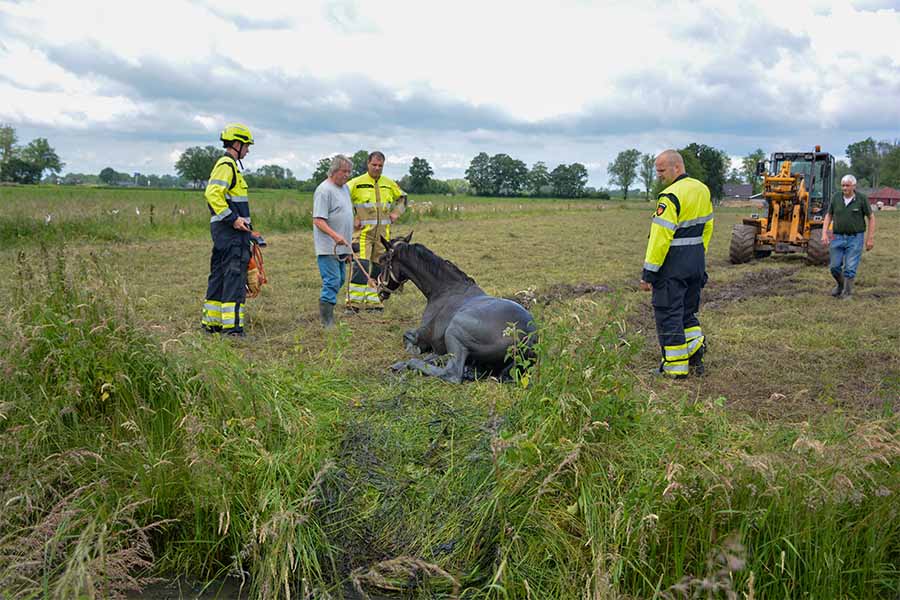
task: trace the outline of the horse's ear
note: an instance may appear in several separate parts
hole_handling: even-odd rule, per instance
[[[411,230],[410,232],[405,238],[401,238],[407,243],[410,243],[413,233]]]
[[[380,240],[386,250],[390,251],[392,248],[392,243],[384,238],[383,236],[380,236]]]

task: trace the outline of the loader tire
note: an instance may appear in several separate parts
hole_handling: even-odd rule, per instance
[[[806,259],[808,263],[814,265],[825,265],[829,264],[830,258],[829,248],[822,243],[821,238],[821,229],[811,229],[810,238],[807,245]]]
[[[751,225],[741,224],[737,224],[733,227],[729,253],[729,258],[731,263],[736,264],[748,263],[754,256],[754,249],[757,232],[757,228]]]

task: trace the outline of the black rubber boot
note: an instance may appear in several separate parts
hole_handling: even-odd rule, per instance
[[[329,329],[335,326],[333,311],[334,313],[334,304],[333,304],[320,300],[319,305],[320,320],[324,328]]]
[[[842,292],[843,292],[845,280],[842,274],[836,274],[832,273],[832,275],[835,280],[837,284],[832,290],[831,293],[832,296],[837,297],[841,296]]]
[[[663,362],[659,366],[651,370],[650,374],[655,377],[662,378],[677,380],[682,380],[687,378],[689,376],[687,374],[669,375],[665,374]]]
[[[689,369],[697,376],[702,376],[705,372],[705,368],[703,362],[703,357],[705,353],[706,344],[702,344],[697,350],[689,359]]]
[[[844,279],[844,284],[840,299],[847,299],[852,296],[853,288],[854,278],[848,277]]]

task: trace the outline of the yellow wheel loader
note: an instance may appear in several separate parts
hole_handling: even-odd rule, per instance
[[[767,214],[763,217],[754,214],[733,227],[729,253],[730,261],[735,264],[745,263],[755,258],[763,258],[775,253],[792,253],[805,252],[808,262],[815,264],[828,264],[829,250],[821,241],[821,229],[833,192],[834,157],[817,146],[813,152],[774,152],[769,161],[760,161],[757,165],[757,175],[763,176],[763,194],[767,207]]]

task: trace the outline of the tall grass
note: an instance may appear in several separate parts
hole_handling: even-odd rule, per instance
[[[209,212],[201,191],[169,190],[102,189],[37,186],[25,186],[12,188],[0,188],[0,193],[8,207],[0,217],[0,243],[13,244],[70,242],[75,240],[96,241],[131,241],[166,238],[182,238],[206,234],[209,229]],[[254,226],[265,232],[282,232],[312,229],[311,195],[286,190],[265,190],[254,193],[252,207]]]
[[[413,375],[351,379],[345,357],[349,331],[340,327],[322,356],[297,355],[284,366],[266,366],[247,349],[192,333],[170,340],[155,340],[140,325],[113,274],[65,264],[64,250],[19,257],[18,284],[0,336],[0,507],[0,596],[112,597],[143,585],[153,576],[236,577],[257,597],[339,597],[347,584],[363,593],[472,598],[893,597],[900,592],[900,437],[897,416],[865,421],[836,413],[806,424],[767,423],[728,413],[725,401],[698,401],[677,385],[647,390],[633,377],[631,363],[640,345],[617,308],[580,315],[576,306],[537,316],[542,324],[535,368],[513,386],[486,381],[457,387]]]
[[[329,419],[340,402],[341,388],[330,384],[328,371],[310,373],[301,365],[290,373],[260,374],[224,341],[189,336],[159,344],[135,324],[126,301],[110,278],[66,269],[62,253],[44,254],[38,268],[22,255],[16,299],[0,338],[5,383],[0,390],[0,506],[0,596],[113,597],[139,585],[151,562],[155,571],[213,578],[230,573],[244,578],[259,597],[289,597],[334,576],[329,545],[320,525],[321,489],[331,472],[328,456]],[[93,281],[113,283],[108,290],[90,289]]]

